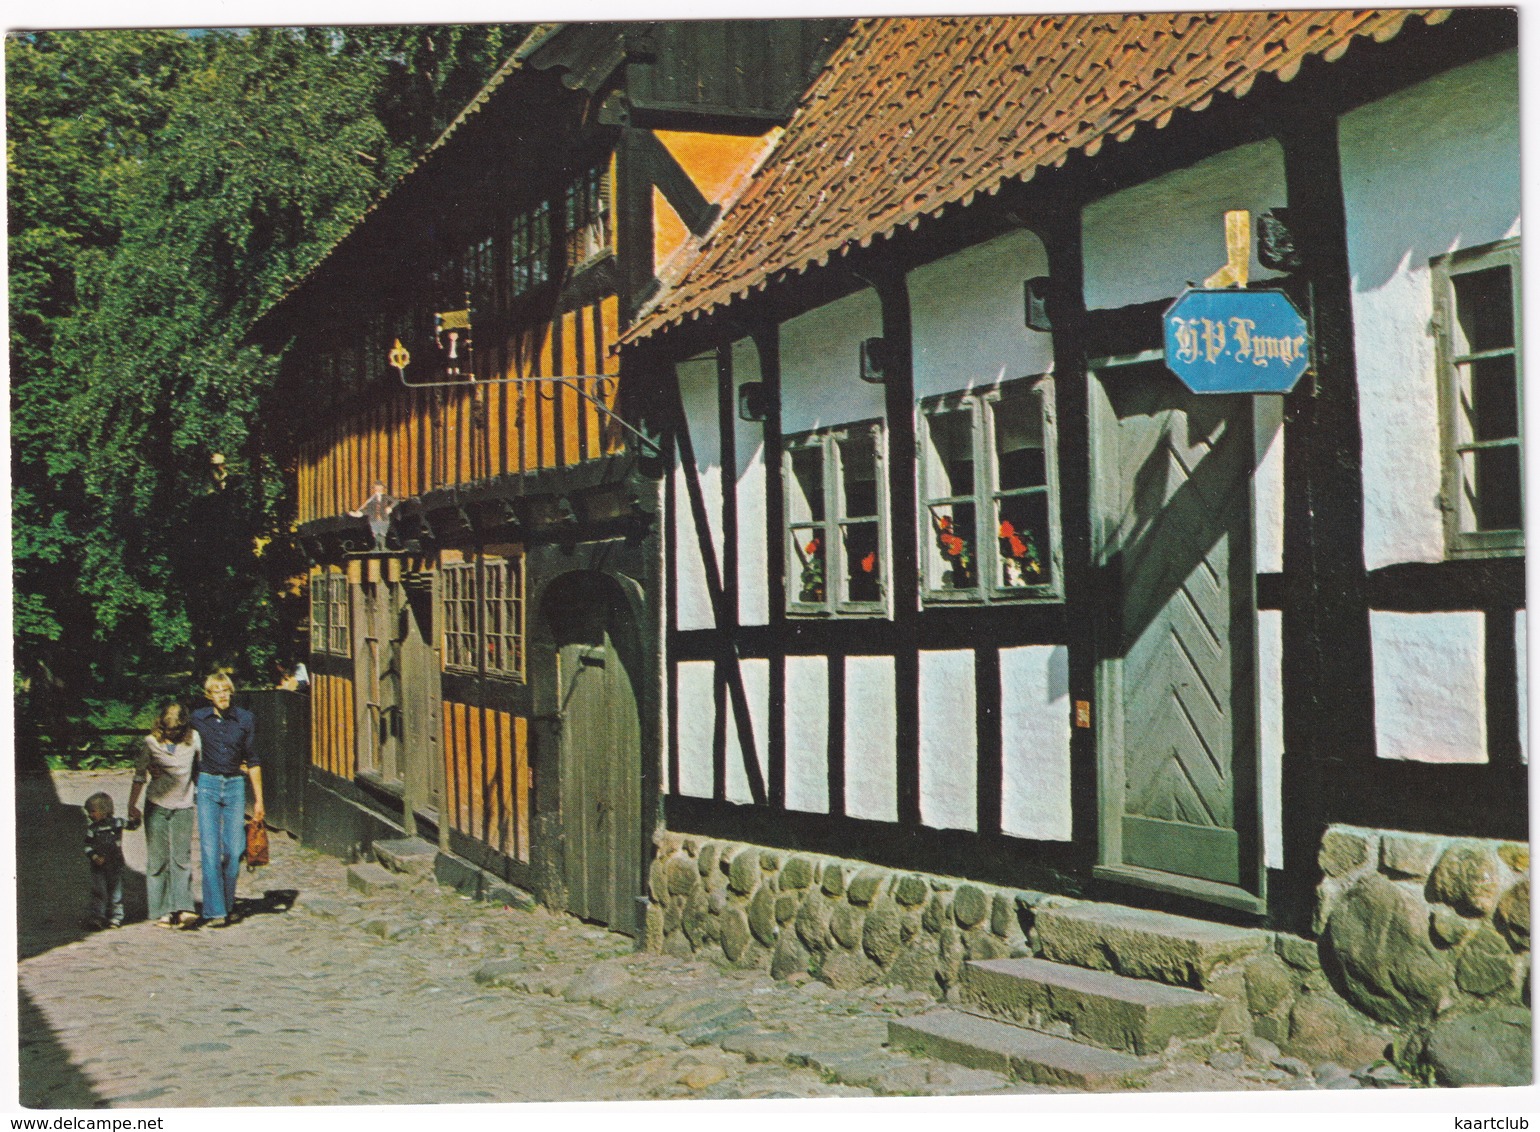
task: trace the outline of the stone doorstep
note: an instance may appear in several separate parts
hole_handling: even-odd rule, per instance
[[[373,862],[361,862],[347,867],[347,882],[350,888],[368,894],[399,889],[404,881],[402,877]]]
[[[1145,1055],[1162,1053],[1174,1038],[1199,1038],[1214,1034],[1224,1002],[1204,992],[1031,958],[969,961],[964,967],[961,1000],[966,1008],[1042,1030],[1054,1023],[1066,1024],[1077,1039],[1102,1047]]]
[[[401,838],[374,841],[371,846],[378,862],[392,872],[418,876],[426,876],[432,873],[438,852],[437,847],[419,838]]]
[[[1159,912],[1110,904],[1086,903],[1072,906],[1039,908],[1034,922],[1043,958],[1056,962],[1184,987],[1206,988],[1216,974],[1269,946],[1269,933],[1256,929],[1241,928]]]
[[[943,1010],[888,1022],[890,1046],[977,1069],[991,1070],[1029,1083],[1089,1089],[1119,1089],[1159,1068],[1160,1062],[1074,1042],[972,1014]]]

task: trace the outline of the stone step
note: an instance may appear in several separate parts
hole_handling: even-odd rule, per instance
[[[1099,1046],[1145,1055],[1162,1053],[1174,1038],[1201,1038],[1215,1033],[1224,1002],[1216,997],[1199,991],[1031,958],[970,961],[965,965],[961,988],[962,1002],[969,1008],[1050,1033],[1063,1026],[1077,1039]]]
[[[964,1012],[945,1010],[889,1021],[889,1043],[892,1047],[975,1068],[995,1071],[1028,1083],[1065,1086],[1084,1089],[1118,1089],[1128,1087],[1159,1066],[1160,1062],[1079,1043]]]
[[[1217,974],[1268,946],[1269,937],[1266,932],[1111,904],[1085,903],[1071,906],[1038,908],[1034,922],[1043,958],[1056,962],[1184,987],[1203,989],[1212,985]]]
[[[402,875],[391,872],[375,862],[361,862],[349,866],[347,870],[347,879],[349,887],[368,895],[372,895],[401,888],[403,881]]]
[[[372,850],[378,862],[392,872],[416,876],[432,875],[438,851],[437,847],[419,838],[399,838],[387,840],[378,840],[372,843]]]

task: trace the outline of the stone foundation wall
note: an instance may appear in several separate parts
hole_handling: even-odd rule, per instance
[[[766,969],[777,979],[805,971],[837,988],[886,982],[942,996],[955,982],[965,960],[1033,954],[1027,937],[1033,908],[1047,902],[1074,903],[1064,898],[921,874],[896,872],[855,861],[666,833],[659,837],[649,885],[651,899],[644,929],[643,948],[682,957],[711,952],[736,967]]]
[[[1394,1025],[1421,1027],[1446,1014],[1463,1014],[1530,1000],[1529,848],[1523,843],[1451,838],[1333,825],[1324,835],[1319,858],[1324,877],[1318,892],[1316,923],[1324,962],[1349,999],[1368,1015]]]

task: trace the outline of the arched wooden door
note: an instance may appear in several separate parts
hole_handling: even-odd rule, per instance
[[[542,604],[556,647],[560,729],[560,782],[565,881],[570,912],[634,936],[642,876],[640,727],[636,675],[639,671],[639,651],[635,620],[616,583],[598,573],[577,573],[556,581]]]

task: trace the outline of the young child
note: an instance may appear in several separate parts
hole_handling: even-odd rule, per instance
[[[91,903],[88,924],[93,930],[121,927],[124,916],[122,877],[124,858],[121,844],[123,831],[127,826],[123,819],[115,817],[113,799],[103,791],[88,797],[83,807],[88,820],[85,836],[85,851],[91,870]]]

